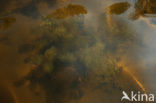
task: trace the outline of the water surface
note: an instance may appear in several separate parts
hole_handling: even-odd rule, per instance
[[[156,10],[156,0],[84,0],[18,0],[14,1],[10,0],[2,0],[0,4],[0,78],[1,82],[0,85],[0,97],[2,102],[9,103],[120,103],[123,90],[127,92],[134,91],[139,91],[149,93],[155,93],[156,87],[155,74],[156,72],[155,68],[156,48],[155,44],[156,22],[155,18]]]

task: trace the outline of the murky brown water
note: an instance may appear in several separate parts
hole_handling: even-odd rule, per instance
[[[155,67],[156,53],[156,40],[155,42],[156,34],[156,21],[155,17],[156,11],[156,0],[75,0],[18,0],[14,1],[10,0],[1,0],[0,5],[0,78],[1,82],[0,85],[0,103],[79,103],[121,103],[122,91],[130,92],[131,91],[138,91],[150,93],[155,93],[156,89],[156,84],[155,77],[156,71]]]

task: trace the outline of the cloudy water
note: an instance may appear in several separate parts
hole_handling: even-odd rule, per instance
[[[0,103],[121,103],[122,91],[129,93],[132,91],[144,93],[156,93],[156,79],[155,81],[156,73],[156,24],[156,0],[1,0],[0,3],[0,82]]]

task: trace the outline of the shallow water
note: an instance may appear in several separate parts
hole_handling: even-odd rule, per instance
[[[0,88],[0,97],[5,99],[1,102],[10,103],[90,103],[120,103],[123,90],[128,92],[133,91],[138,91],[150,93],[155,93],[156,89],[155,70],[156,47],[155,43],[156,23],[155,15],[156,11],[156,1],[152,0],[95,0],[26,0],[20,1],[2,0],[0,4],[0,81],[1,79]],[[9,96],[2,96],[2,94],[9,94]]]

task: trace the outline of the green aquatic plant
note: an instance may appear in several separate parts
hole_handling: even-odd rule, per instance
[[[112,32],[106,24],[105,21],[99,23],[98,31],[96,33],[92,27],[89,27],[94,31],[92,32],[85,27],[84,22],[84,16],[82,15],[80,16],[71,17],[68,19],[44,18],[43,23],[37,27],[33,30],[33,34],[36,38],[32,43],[33,47],[32,51],[35,51],[35,53],[27,58],[25,59],[26,63],[30,63],[35,65],[30,73],[14,84],[17,86],[23,85],[28,81],[30,89],[36,93],[35,89],[39,85],[45,91],[47,103],[51,103],[53,101],[57,103],[64,103],[64,100],[78,100],[85,95],[84,89],[89,87],[89,89],[93,90],[101,88],[107,93],[111,93],[112,89],[118,91],[120,91],[122,87],[115,79],[121,74],[122,70],[118,68],[117,62],[121,55],[117,50],[121,50],[126,53],[127,49],[119,45],[124,45],[126,48],[131,46],[126,44],[132,44],[134,41],[134,36],[128,32],[131,29],[127,29],[126,26],[123,26],[124,33],[121,34],[120,29],[115,27],[116,31]]]

